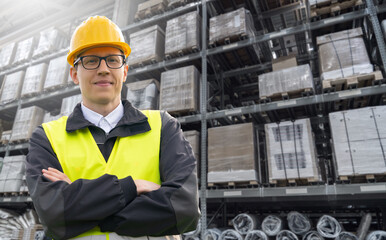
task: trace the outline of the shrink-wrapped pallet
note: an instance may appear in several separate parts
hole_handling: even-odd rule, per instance
[[[328,80],[348,77],[356,75],[365,74],[373,72],[373,66],[370,61],[362,35],[363,35],[361,28],[356,28],[354,29],[338,32],[317,37],[317,44],[319,48],[318,52],[319,54],[319,60],[320,78],[323,80]]]
[[[37,46],[34,50],[33,55],[33,57],[37,57],[50,53],[56,49],[60,44],[60,35],[58,30],[54,28],[50,28],[41,32]]]
[[[268,162],[269,180],[270,182],[274,182],[277,180],[300,179],[306,179],[311,182],[320,181],[319,166],[318,168],[315,150],[314,140],[309,119],[301,119],[293,122],[289,121],[278,123],[271,123],[265,125],[266,142]]]
[[[23,177],[25,173],[25,157],[24,155],[21,155],[17,156],[6,156],[3,160],[3,166],[0,175],[0,192],[19,192],[22,182]]]
[[[257,166],[255,158],[255,152],[256,150],[254,136],[254,128],[252,123],[246,123],[212,128],[208,128],[208,183],[234,182],[253,181],[257,181]]]
[[[30,138],[35,128],[41,124],[43,120],[44,111],[42,108],[35,106],[30,106],[32,107],[23,108],[18,110],[16,114],[15,120],[13,125],[11,138],[10,141],[26,140]]]
[[[0,55],[0,69],[6,67],[12,63],[16,50],[16,46],[15,48],[16,43],[14,42],[12,42],[5,45],[1,48]]]
[[[20,95],[21,88],[23,83],[23,80],[25,73],[24,71],[19,71],[6,75],[4,78],[1,90],[1,94],[0,103],[3,104],[19,99]]]
[[[25,75],[21,92],[21,97],[24,97],[37,94],[41,92],[43,88],[44,81],[46,76],[47,68],[47,64],[45,63],[39,63],[41,64],[34,65],[27,68]]]
[[[128,65],[147,64],[153,61],[159,62],[159,61],[163,60],[164,56],[165,44],[165,32],[157,25],[152,26],[134,33],[130,34],[130,46],[132,50],[130,55],[127,60]]]
[[[253,19],[251,13],[247,10],[241,7],[240,9],[227,13],[217,16],[210,18],[209,27],[210,27],[209,32],[209,42],[211,43],[224,40],[225,38],[232,37],[238,38],[243,36],[250,37],[254,37],[256,33],[253,23]]]
[[[51,60],[48,67],[46,79],[44,83],[44,90],[53,89],[62,86],[67,83],[68,77],[68,72],[69,68],[67,63],[66,56],[62,56]]]
[[[12,130],[5,130],[7,131],[3,131],[1,137],[1,139],[0,140],[3,145],[7,144],[9,141],[11,136]]]
[[[386,174],[386,128],[385,124],[386,118],[386,106],[377,106],[345,111],[329,113],[329,117],[331,129],[336,166],[336,171],[338,176],[348,176],[374,174]]]
[[[137,11],[135,15],[135,19],[139,20],[142,19],[158,14],[164,11],[168,5],[168,0],[148,0],[144,2],[139,4],[138,5]]]
[[[14,59],[13,64],[17,64],[26,62],[27,61],[31,58],[34,39],[35,38],[31,37],[22,41],[18,42],[17,47],[17,48]]]
[[[126,99],[135,107],[141,110],[153,110],[158,109],[159,95],[159,82],[155,79],[150,79],[148,80],[139,81],[126,84],[127,90],[127,94]]]
[[[198,110],[199,106],[199,84],[200,74],[195,66],[188,66],[180,68],[171,70],[161,73],[160,94],[160,109],[165,110],[171,113],[186,112],[193,112]]]
[[[283,93],[300,92],[304,90],[313,90],[314,88],[313,77],[310,66],[307,64],[280,70],[259,75],[259,92],[260,98],[267,97],[272,97]]]
[[[81,94],[77,94],[79,95],[70,96],[70,97],[63,98],[62,103],[60,114],[63,116],[69,116],[73,111],[76,105],[82,101],[82,97]]]
[[[196,49],[199,50],[200,48],[200,40],[201,36],[200,32],[201,26],[200,16],[198,15],[197,10],[180,16],[171,20],[167,21],[165,37],[165,55],[172,55],[178,53],[180,50],[184,53],[189,53]]]

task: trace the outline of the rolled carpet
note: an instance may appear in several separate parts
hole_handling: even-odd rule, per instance
[[[265,217],[262,223],[262,230],[269,236],[276,236],[283,228],[283,223],[282,219],[277,216],[273,215],[267,215],[269,216]]]
[[[328,215],[323,215],[318,221],[317,226],[317,230],[322,237],[329,238],[336,238],[342,230],[341,226],[338,221],[334,218]]]
[[[298,240],[298,237],[292,232],[288,230],[283,230],[279,232],[276,236],[276,240]]]
[[[249,232],[248,233],[245,238],[244,240],[268,240],[268,236],[262,231],[260,230],[253,230]]]
[[[232,223],[234,227],[240,234],[245,235],[250,231],[255,230],[260,227],[260,220],[259,222],[256,216],[250,214],[242,213],[243,214],[239,214],[234,218],[232,219]]]
[[[223,231],[220,236],[220,239],[218,240],[243,240],[243,238],[240,233],[235,230],[231,229],[230,229]]]
[[[303,235],[308,232],[311,228],[311,221],[304,215],[298,212],[294,211],[288,213],[287,217],[288,225],[289,229],[294,233],[299,235]]]

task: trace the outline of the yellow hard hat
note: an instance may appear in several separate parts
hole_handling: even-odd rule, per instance
[[[67,60],[70,65],[74,66],[74,61],[77,56],[81,53],[90,48],[102,46],[109,46],[116,47],[123,51],[125,57],[129,56],[131,49],[129,45],[125,43],[123,35],[119,27],[109,19],[103,16],[94,16],[90,17],[76,28],[72,36],[70,46],[70,50],[67,56]]]

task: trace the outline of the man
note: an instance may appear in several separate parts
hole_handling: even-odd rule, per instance
[[[27,156],[27,183],[36,210],[45,228],[47,235],[56,239],[129,239],[133,237],[174,235],[195,229],[199,217],[196,170],[196,164],[190,145],[184,138],[178,122],[165,111],[139,111],[127,101],[121,101],[121,89],[127,75],[128,67],[125,63],[125,59],[130,53],[130,47],[125,43],[121,30],[106,17],[96,16],[89,18],[78,27],[73,34],[67,59],[71,66],[70,74],[75,84],[79,84],[83,101],[77,105],[70,116],[44,124],[36,129],[31,138],[29,152]]]

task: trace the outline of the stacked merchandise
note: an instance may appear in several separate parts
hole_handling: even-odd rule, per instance
[[[194,0],[168,0],[168,8],[174,8],[185,5],[186,4],[193,1]]]
[[[73,111],[76,105],[82,101],[81,93],[77,95],[72,96],[64,98],[63,97],[62,104],[60,114],[62,116],[69,116]]]
[[[336,171],[338,176],[348,176],[374,174],[386,174],[386,129],[385,125],[386,117],[386,106],[377,106],[339,112],[334,112],[329,114],[330,123],[336,164]]]
[[[28,140],[31,136],[36,127],[40,125],[41,124],[43,120],[44,110],[39,107],[35,106],[19,109],[16,115],[12,130],[12,134],[10,140],[11,142],[24,140]]]
[[[127,94],[126,99],[131,102],[133,106],[141,110],[153,110],[158,109],[159,91],[159,82],[155,79],[151,79],[145,80],[126,84],[127,90]]]
[[[18,42],[16,51],[13,63],[14,65],[19,64],[26,62],[31,59],[33,45],[34,43],[34,38],[32,37],[30,38],[29,38],[20,42]]]
[[[144,2],[139,4],[138,3],[138,8],[136,14],[135,13],[135,18],[136,20],[140,20],[162,12],[165,10],[168,4],[168,0],[148,0]]]
[[[60,44],[61,37],[58,30],[54,28],[50,28],[40,32],[40,36],[38,44],[33,53],[33,57],[39,57],[52,52],[53,51],[57,49]]]
[[[17,156],[6,156],[3,160],[3,166],[0,175],[0,192],[3,193],[19,193],[22,185],[23,179],[24,174],[25,176],[25,157],[24,155],[21,155]]]
[[[362,35],[363,35],[361,28],[356,28],[354,29],[346,30],[317,37],[317,45],[318,45],[320,77],[323,84],[323,89],[329,85],[329,81],[335,79],[340,79],[358,75],[372,73],[373,71],[373,66],[370,61]]]
[[[255,154],[256,150],[254,136],[254,128],[252,123],[246,123],[212,128],[208,128],[208,183],[235,182],[254,181],[258,181],[257,172],[258,174],[258,168],[256,163]]]
[[[365,2],[362,0],[342,0],[338,1],[324,0],[310,0],[310,16],[312,17],[329,14],[345,10],[353,7],[361,5]]]
[[[1,92],[0,103],[3,104],[17,100],[20,96],[20,93],[23,82],[23,80],[25,72],[23,71],[18,71],[5,76],[4,80],[3,81]]]
[[[39,94],[42,91],[45,78],[47,69],[47,64],[45,63],[42,63],[28,67],[25,74],[24,81],[22,88],[21,95],[22,98],[27,96]]]
[[[29,208],[24,214],[19,214],[13,211],[6,209],[0,209],[0,239],[8,240],[11,239],[36,240],[43,240],[44,236],[44,232],[43,227],[40,223],[39,219],[35,211]]]
[[[8,131],[3,131],[1,137],[0,141],[2,145],[6,145],[9,141],[11,136],[12,130],[6,130]]]
[[[188,66],[164,72],[161,74],[160,95],[160,108],[158,109],[169,111],[167,112],[174,113],[193,112],[199,110],[199,88],[200,74],[195,66]]]
[[[12,62],[13,61],[16,49],[15,46],[16,45],[15,42],[11,42],[6,45],[4,45],[0,52],[0,69],[2,69],[8,67]]]
[[[269,183],[275,183],[279,180],[286,180],[305,179],[309,182],[313,182],[320,181],[319,167],[317,163],[314,140],[309,119],[300,119],[300,120],[277,123],[265,124],[266,143],[267,149],[268,163]]]
[[[167,21],[166,31],[165,38],[165,55],[176,55],[180,51],[184,53],[189,53],[195,50],[200,50],[200,41],[201,33],[200,35],[201,24],[200,17],[196,11],[195,11],[180,16],[171,20]]]
[[[48,67],[46,79],[44,83],[44,90],[54,89],[64,85],[66,84],[68,77],[68,64],[66,58],[66,56],[62,56],[51,60]]]
[[[149,27],[140,31],[130,34],[130,46],[132,50],[127,62],[129,66],[131,65],[135,66],[141,64],[148,64],[154,62],[158,62],[164,59],[165,41],[165,32],[157,25],[153,26]]]
[[[297,66],[283,69],[263,74],[259,76],[259,92],[260,98],[273,97],[285,93],[298,92],[306,90],[312,90],[313,92],[314,86],[313,77],[310,66],[307,64],[305,65]]]
[[[192,131],[184,131],[183,134],[185,138],[190,144],[193,150],[194,155],[196,159],[197,167],[197,175],[199,179],[200,177],[200,138],[200,134],[199,132],[195,130],[190,130]]]

